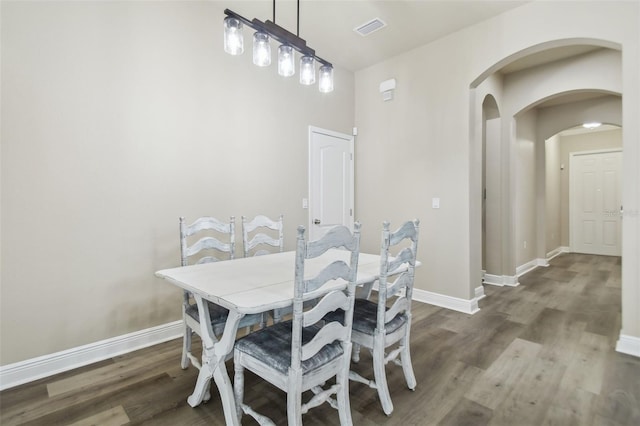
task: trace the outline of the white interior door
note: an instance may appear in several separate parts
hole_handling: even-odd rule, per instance
[[[353,231],[354,203],[354,140],[353,136],[309,126],[309,239],[314,240],[320,238],[327,230],[336,225],[344,225]]]
[[[578,153],[572,154],[570,162],[571,171],[570,182],[570,204],[571,220],[570,229],[572,245],[572,251],[582,253],[621,256],[621,184],[620,180],[621,158],[621,151],[592,153]]]

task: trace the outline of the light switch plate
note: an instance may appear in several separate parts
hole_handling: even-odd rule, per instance
[[[432,208],[435,209],[439,209],[440,207],[440,198],[432,198]]]

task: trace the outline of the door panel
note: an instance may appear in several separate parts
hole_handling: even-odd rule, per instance
[[[332,227],[338,225],[344,225],[353,230],[354,175],[353,164],[353,136],[338,133],[310,126],[309,144],[309,238],[313,240],[320,238]]]
[[[571,158],[571,229],[571,239],[572,251],[583,253],[621,256],[621,220],[619,212],[621,201],[621,184],[620,179],[621,151],[595,153],[573,154]]]

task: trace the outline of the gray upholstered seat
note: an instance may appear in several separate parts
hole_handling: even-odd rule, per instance
[[[352,425],[349,398],[349,371],[351,352],[351,326],[355,294],[355,283],[359,253],[360,225],[356,223],[353,235],[345,226],[334,227],[318,241],[304,242],[304,227],[299,227],[297,240],[292,321],[278,323],[239,339],[234,347],[234,392],[240,421],[243,412],[252,416],[262,425],[273,424],[270,420],[243,403],[244,395],[244,369],[249,370],[287,393],[287,413],[289,425],[302,425],[302,416],[310,409],[328,401],[339,412],[340,424],[346,426]],[[325,260],[321,258],[328,250],[345,248],[350,254],[350,262]],[[328,312],[341,311],[339,321],[327,321],[323,319]],[[305,266],[308,259],[314,259],[314,269],[311,277],[305,275]],[[315,395],[307,403],[302,403],[302,393],[310,389]],[[304,304],[313,299],[320,299],[315,305]],[[323,388],[334,376],[335,383]]]
[[[228,316],[228,310],[218,305],[209,302],[209,313],[212,323],[216,324],[220,322],[224,323],[224,322]],[[199,314],[197,306],[194,304],[189,304],[185,309],[185,314],[192,318],[195,321],[199,321]]]
[[[286,374],[291,365],[292,321],[284,321],[258,331],[238,340],[235,349],[255,358],[266,362],[281,373]],[[311,371],[342,355],[344,350],[339,342],[334,342],[325,346],[314,356],[301,362],[302,372],[306,374]],[[314,325],[302,329],[302,345],[306,344],[313,339],[321,328]]]
[[[377,302],[372,301],[365,299],[356,299],[355,302],[352,329],[361,333],[373,335],[377,325],[377,318],[376,318],[378,306]],[[393,333],[405,324],[408,320],[407,314],[401,313],[392,318],[392,320],[385,324],[385,329],[386,333]],[[339,320],[342,314],[341,312],[335,312],[327,315],[326,318],[330,320]]]

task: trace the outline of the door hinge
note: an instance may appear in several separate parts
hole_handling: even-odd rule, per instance
[[[350,207],[350,216],[353,216],[353,211]]]

